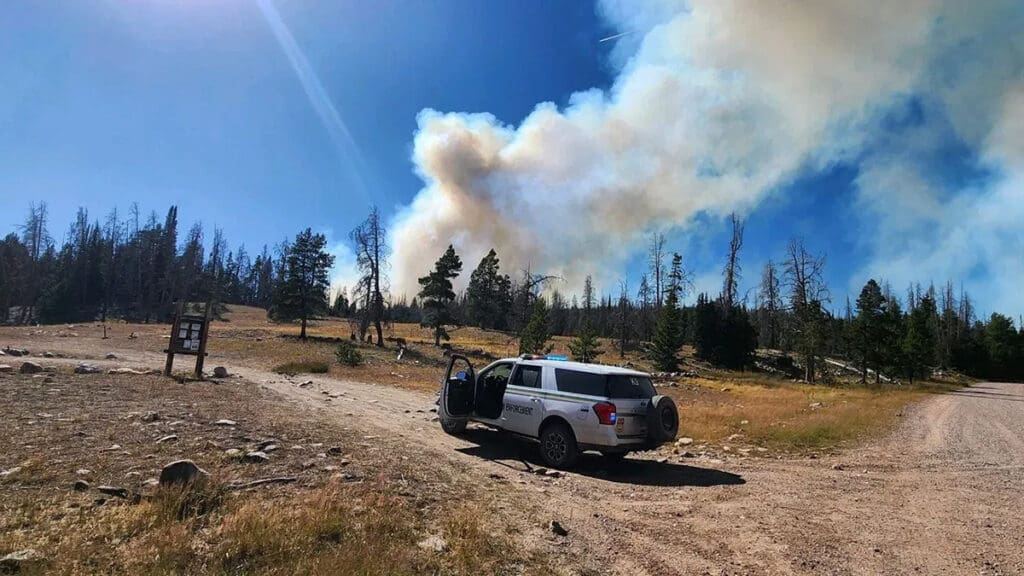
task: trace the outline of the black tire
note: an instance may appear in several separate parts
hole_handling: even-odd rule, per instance
[[[440,419],[441,427],[445,433],[456,436],[461,435],[465,432],[467,425],[467,419],[449,419],[442,417]]]
[[[543,461],[552,468],[563,469],[571,468],[579,458],[580,452],[574,434],[569,426],[562,422],[555,422],[542,429],[540,436],[540,450]]]
[[[674,439],[678,433],[679,421],[678,412],[674,401],[668,396],[659,395],[652,398],[649,406],[648,417],[648,436],[653,440],[660,443],[668,442]]]

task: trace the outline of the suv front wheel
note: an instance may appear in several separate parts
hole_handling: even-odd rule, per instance
[[[571,468],[579,458],[580,452],[574,435],[570,427],[562,422],[555,422],[545,427],[540,434],[540,448],[543,461],[549,466],[562,469]]]
[[[451,435],[460,435],[465,432],[467,425],[467,421],[464,419],[450,419],[442,417],[440,419],[441,426],[444,432]]]

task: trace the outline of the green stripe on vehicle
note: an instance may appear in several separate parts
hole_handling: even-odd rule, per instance
[[[601,401],[605,399],[599,396],[595,396],[566,392],[530,388],[511,385],[507,385],[506,391],[511,391],[522,395],[568,401],[585,401],[589,402],[596,401]]]

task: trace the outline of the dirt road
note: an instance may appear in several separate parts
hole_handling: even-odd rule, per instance
[[[435,466],[455,467],[479,478],[480,491],[506,513],[524,538],[551,549],[567,565],[586,573],[657,574],[1023,574],[1024,562],[1024,384],[983,384],[955,393],[935,397],[909,409],[891,438],[860,449],[809,460],[731,457],[726,460],[674,457],[665,463],[654,462],[655,455],[636,455],[618,472],[605,471],[600,457],[583,458],[579,469],[557,480],[528,472],[540,463],[532,448],[483,429],[471,429],[464,439],[446,436],[432,419],[432,396],[402,389],[304,375],[291,378],[255,369],[231,367],[241,376],[281,394],[300,405],[337,415],[358,428],[402,439],[409,450]],[[117,362],[103,364],[160,366],[160,355],[127,351]],[[571,531],[567,539],[553,539],[544,527],[554,518]]]
[[[437,451],[438,461],[479,470],[482,483],[497,475],[523,482],[517,492],[541,498],[551,517],[538,518],[538,524],[556,518],[573,532],[570,541],[578,557],[597,569],[621,573],[684,574],[966,574],[1024,574],[1024,385],[986,383],[957,393],[939,396],[909,410],[900,429],[882,443],[839,455],[796,461],[743,458],[721,461],[699,458],[658,463],[642,456],[614,474],[606,472],[599,457],[585,459],[578,471],[553,482],[524,472],[526,465],[540,464],[532,449],[485,430],[473,430],[465,440],[444,435],[436,424],[427,423],[431,398],[400,389],[316,379],[320,389],[342,394],[331,407],[397,434],[406,434],[420,449]],[[250,379],[265,378],[269,386],[299,400],[317,404],[316,393],[250,372]]]

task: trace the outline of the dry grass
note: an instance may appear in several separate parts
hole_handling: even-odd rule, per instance
[[[681,414],[680,434],[702,442],[730,444],[734,446],[750,445],[771,448],[773,452],[838,448],[889,430],[908,404],[921,399],[928,394],[948,390],[943,386],[878,389],[855,387],[839,388],[772,380],[762,378],[741,380],[690,380],[691,386],[660,389],[674,398],[679,406]]]
[[[475,499],[480,489],[455,472],[421,461],[429,457],[403,451],[398,439],[380,439],[371,443],[330,416],[314,414],[246,382],[196,382],[183,385],[155,376],[78,375],[58,371],[50,384],[24,375],[0,375],[0,385],[10,396],[0,408],[1,471],[21,467],[0,482],[0,555],[29,548],[42,552],[44,560],[28,568],[27,573],[68,574],[474,574],[485,565],[487,573],[519,573],[524,566],[543,565],[489,523],[497,514]],[[212,480],[187,491],[146,488],[143,479],[156,476],[165,462],[187,456],[210,472]],[[266,438],[275,438],[280,446],[263,465],[246,464],[224,452],[228,448],[250,449]],[[95,485],[108,484],[124,487],[141,499],[122,499],[71,490],[72,481],[83,476]],[[276,476],[295,476],[293,484],[227,492],[225,484]],[[430,533],[442,533],[451,551],[440,553],[417,546]],[[157,444],[155,440],[173,431],[179,440]],[[448,513],[465,505],[476,506],[473,514]],[[214,425],[220,417],[237,421],[236,427]],[[149,410],[160,414],[154,422],[142,417]],[[327,453],[331,446],[342,447],[342,455]]]
[[[329,366],[326,362],[303,360],[305,361],[294,361],[285,363],[274,367],[272,371],[283,374],[291,374],[308,373],[325,374],[329,372]]]
[[[0,552],[32,547],[46,556],[27,573],[68,574],[119,573],[142,574],[333,574],[381,575],[439,573],[452,574],[493,574],[517,572],[530,560],[515,551],[508,538],[484,524],[485,510],[464,508],[442,518],[443,536],[450,549],[443,553],[417,546],[431,524],[402,497],[397,495],[384,483],[362,484],[330,483],[319,488],[288,495],[235,495],[199,515],[176,515],[181,494],[159,494],[137,505],[114,505],[69,509],[57,500],[25,502],[4,523],[13,528],[0,537]]]

